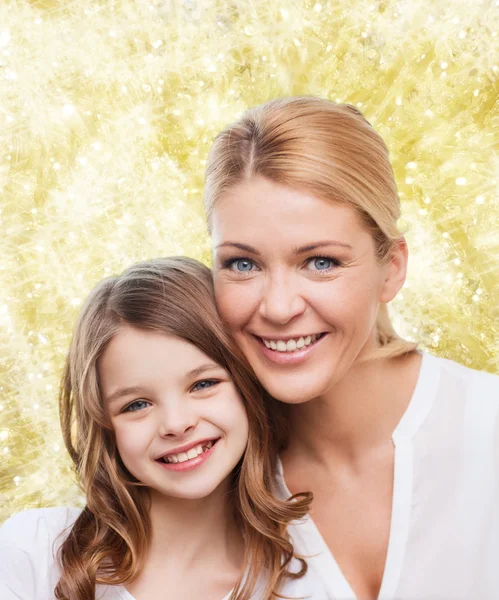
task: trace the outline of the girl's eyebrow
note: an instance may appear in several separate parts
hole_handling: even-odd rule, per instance
[[[219,369],[223,370],[222,366],[216,363],[212,362],[213,363],[206,363],[200,366],[195,368],[188,373],[187,376],[189,378],[194,378],[209,370]]]
[[[145,390],[142,386],[130,386],[128,387],[120,388],[105,399],[105,402],[109,404],[125,396],[132,395],[143,395]],[[187,373],[186,378],[193,378],[197,377],[206,371],[218,369],[223,370],[223,367],[216,363],[213,362],[207,363],[193,369]]]
[[[131,387],[120,388],[114,392],[109,396],[105,400],[106,403],[111,403],[125,396],[134,394],[134,395],[138,394],[139,395],[144,393],[144,388],[137,386],[129,386]]]

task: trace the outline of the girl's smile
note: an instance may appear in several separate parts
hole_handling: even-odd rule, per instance
[[[104,404],[112,423],[120,457],[128,471],[139,481],[162,495],[180,498],[203,498],[210,494],[227,479],[244,454],[248,436],[248,421],[243,402],[229,374],[194,345],[182,339],[154,331],[136,328],[124,324],[107,346],[98,364]]]
[[[220,438],[201,441],[187,444],[182,447],[163,455],[155,460],[164,468],[173,471],[181,472],[195,468],[204,463],[213,453],[215,446]]]

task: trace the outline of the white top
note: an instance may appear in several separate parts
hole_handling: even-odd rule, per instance
[[[381,600],[497,600],[499,596],[499,377],[469,369],[451,361],[424,354],[421,371],[411,402],[392,436],[395,449],[394,483],[391,525],[387,557],[379,596]],[[308,556],[309,569],[322,579],[330,597],[340,600],[355,599],[355,595],[311,518],[306,518],[302,523],[291,526],[290,530],[297,552]],[[279,466],[277,494],[282,497],[290,497]]]
[[[57,550],[64,538],[65,529],[70,527],[81,512],[78,508],[48,508],[28,510],[15,515],[7,520],[0,528],[0,600],[55,600],[54,590],[60,576],[55,560]],[[302,578],[296,581],[288,580],[281,591],[286,597],[307,598],[311,600],[329,600],[319,579],[310,572]],[[110,586],[96,585],[96,600],[136,600],[123,586]],[[261,600],[264,596],[258,592],[258,585],[251,599]],[[174,598],[173,591],[166,598]],[[230,593],[222,600],[229,600]]]

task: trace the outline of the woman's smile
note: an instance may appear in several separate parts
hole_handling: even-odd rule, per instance
[[[367,352],[374,343],[374,327],[379,303],[390,299],[384,287],[388,268],[377,261],[372,238],[351,206],[335,202],[327,202],[303,191],[292,189],[260,177],[255,177],[227,191],[212,212],[212,234],[215,251],[214,280],[218,308],[261,382],[274,397],[284,402],[299,403],[321,396],[339,381],[361,354]],[[265,214],[265,229],[261,226]]]
[[[297,335],[290,337],[283,336],[279,337],[266,337],[254,336],[263,355],[271,361],[283,365],[295,365],[307,360],[329,333],[324,332],[317,334],[313,334]]]

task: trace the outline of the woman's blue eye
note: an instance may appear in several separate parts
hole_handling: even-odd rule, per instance
[[[145,408],[149,405],[149,402],[148,402],[144,400],[137,400],[126,407],[123,412],[134,412],[139,411]]]
[[[308,268],[311,270],[321,271],[325,271],[329,270],[334,267],[339,265],[338,261],[334,259],[326,257],[314,257],[309,260],[308,264]]]
[[[202,390],[207,389],[215,385],[220,382],[214,380],[202,380],[198,382],[192,387],[192,391],[198,391]]]
[[[226,263],[226,267],[230,268],[231,270],[240,272],[244,273],[249,272],[253,270],[254,264],[251,260],[243,258],[239,259],[232,259]]]

